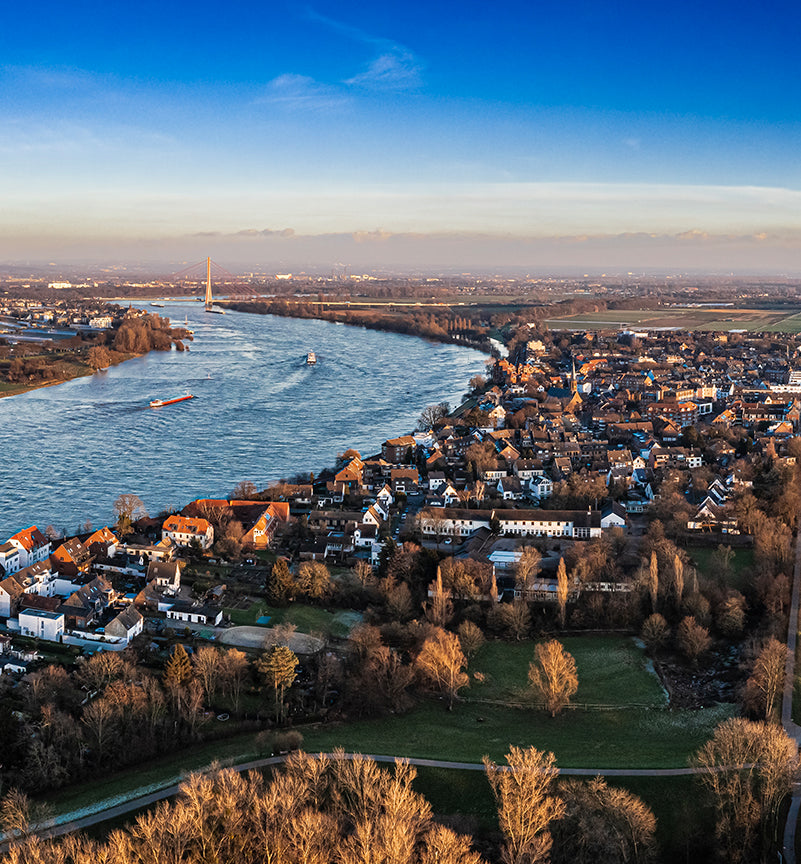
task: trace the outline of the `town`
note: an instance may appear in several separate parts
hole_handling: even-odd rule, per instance
[[[259,754],[341,744],[358,750],[362,718],[377,718],[389,741],[403,735],[402,718],[419,725],[428,741],[392,755],[477,760],[481,726],[502,730],[500,748],[548,740],[560,765],[584,765],[587,748],[559,732],[559,720],[607,731],[598,767],[680,767],[738,715],[772,722],[780,709],[798,505],[801,404],[801,348],[795,336],[766,332],[623,329],[554,330],[520,316],[504,326],[505,355],[488,360],[486,375],[475,377],[461,406],[429,405],[414,429],[384,441],[373,455],[346,449],[335,466],[259,489],[244,477],[226,499],[202,498],[151,518],[137,496],[120,489],[115,523],[64,537],[52,527],[25,526],[0,546],[1,667],[8,749],[2,775],[34,796],[166,752],[249,733]],[[561,687],[549,691],[536,667],[544,644],[562,665]],[[689,838],[703,846],[700,816],[672,838],[659,837],[663,857]],[[659,752],[643,752],[635,729],[659,724]],[[760,810],[750,831],[775,830],[777,815]],[[452,721],[459,736],[443,750],[434,743]],[[148,742],[126,711],[151,722]],[[656,849],[653,825],[639,840]],[[53,738],[54,718],[68,731]]]

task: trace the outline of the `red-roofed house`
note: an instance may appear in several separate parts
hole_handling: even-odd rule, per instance
[[[177,515],[172,515],[166,519],[162,526],[162,539],[171,539],[177,546],[186,547],[191,545],[196,540],[202,550],[208,550],[214,542],[214,529],[206,519],[200,518],[193,518]]]

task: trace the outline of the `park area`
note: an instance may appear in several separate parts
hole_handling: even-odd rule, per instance
[[[310,750],[329,750],[336,746],[359,752],[479,763],[484,754],[501,761],[511,744],[554,752],[560,767],[623,768],[660,768],[687,767],[689,757],[711,734],[716,725],[734,712],[734,705],[720,705],[705,709],[670,710],[661,684],[642,650],[631,637],[568,637],[563,644],[576,658],[579,686],[573,706],[554,718],[534,708],[526,691],[528,667],[534,656],[535,642],[487,643],[469,665],[471,683],[450,712],[445,701],[432,697],[405,714],[305,729],[305,747]]]

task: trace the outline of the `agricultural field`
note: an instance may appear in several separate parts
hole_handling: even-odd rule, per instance
[[[761,331],[795,333],[801,332],[801,310],[764,310],[721,307],[687,308],[683,307],[664,308],[640,310],[612,310],[590,313],[583,313],[559,319],[550,319],[546,322],[551,329],[674,329],[717,331],[742,330],[756,333]]]

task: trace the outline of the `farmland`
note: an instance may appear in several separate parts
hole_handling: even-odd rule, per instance
[[[794,333],[801,332],[801,309],[788,309],[776,310],[735,308],[726,306],[714,307],[687,307],[683,306],[636,310],[621,309],[579,314],[557,319],[549,319],[547,323],[551,329],[672,329],[719,331],[739,330],[753,332],[775,332]]]

